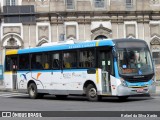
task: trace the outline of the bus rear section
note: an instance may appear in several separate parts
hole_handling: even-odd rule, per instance
[[[17,90],[17,72],[18,62],[18,58],[17,54],[18,50],[10,50],[6,51],[5,61],[5,65],[3,66],[5,66],[4,70],[5,68],[4,73],[4,85],[6,89],[11,90]]]

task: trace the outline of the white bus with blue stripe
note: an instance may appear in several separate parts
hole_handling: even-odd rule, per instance
[[[13,50],[6,52],[5,66],[5,70],[4,79],[6,88],[14,89],[13,88],[14,81],[16,81],[16,89],[20,92],[24,92],[28,93],[30,97],[35,99],[40,98],[47,94],[52,94],[59,98],[65,98],[70,95],[84,95],[91,101],[96,101],[106,96],[116,96],[125,99],[130,96],[135,95],[151,94],[155,92],[155,88],[154,69],[150,52],[147,44],[144,40],[134,39],[117,39],[111,40],[107,39],[105,40],[100,40],[90,41],[75,43],[64,43],[38,47],[25,49]]]

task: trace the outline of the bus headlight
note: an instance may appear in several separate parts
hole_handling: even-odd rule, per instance
[[[125,87],[127,87],[128,86],[126,82],[123,78],[120,78],[121,82],[121,85]]]

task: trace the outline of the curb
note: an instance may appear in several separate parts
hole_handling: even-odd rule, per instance
[[[157,90],[156,93],[151,94],[151,96],[160,96],[160,90]]]
[[[14,92],[12,90],[6,89],[0,89],[0,92]]]
[[[0,89],[0,92],[10,92],[15,93],[19,91],[14,90],[2,89]]]
[[[0,92],[19,92],[17,90],[7,89],[5,87],[1,87],[0,85]]]

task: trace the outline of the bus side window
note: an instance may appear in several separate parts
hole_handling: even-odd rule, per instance
[[[32,54],[31,59],[31,68],[36,70],[37,69],[43,69],[42,63],[43,57],[42,59],[42,54]]]
[[[17,62],[18,64],[17,59],[18,58],[17,55],[10,55],[12,56],[7,56],[6,59],[6,71],[10,71],[17,70]]]
[[[58,59],[54,59],[53,62],[53,67],[54,69],[58,69],[60,67],[59,62],[59,60]]]
[[[40,62],[36,62],[35,65],[35,69],[43,69],[43,67],[41,63]]]
[[[67,52],[63,54],[63,60],[65,69],[66,68],[71,68],[71,62],[70,64],[71,60],[71,53]]]
[[[47,63],[44,64],[44,69],[49,69],[49,64]]]
[[[79,58],[80,58],[79,63],[80,61],[79,66],[79,67],[83,68],[90,67],[95,67],[95,63],[94,60],[95,62],[94,54],[94,50],[83,50],[85,51],[80,51]]]
[[[60,59],[60,54],[58,53],[53,53],[51,57],[52,61],[52,69],[60,69],[60,64],[61,66]]]
[[[69,68],[76,68],[77,66],[77,56],[76,58],[77,54],[76,53],[78,52],[75,51],[71,51],[63,53],[63,57],[64,67],[68,69]]]
[[[29,58],[29,54],[25,54],[23,55],[19,55],[19,70],[26,70],[30,69]]]
[[[50,53],[48,51],[47,53],[43,53],[43,65],[44,69],[50,69],[51,65],[50,64]]]

